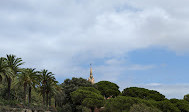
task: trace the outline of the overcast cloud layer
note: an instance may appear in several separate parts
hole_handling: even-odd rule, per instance
[[[146,70],[155,68],[155,65],[142,65],[138,64],[126,65],[128,53],[132,51],[153,47],[158,47],[170,50],[179,55],[188,54],[189,50],[189,40],[188,36],[189,22],[189,1],[183,0],[168,0],[164,1],[156,0],[39,0],[11,0],[7,1],[3,0],[0,3],[0,56],[5,56],[5,54],[14,54],[22,58],[26,62],[25,67],[33,67],[41,69],[45,68],[55,73],[59,80],[72,77],[71,76],[88,78],[88,68],[89,63],[95,63],[96,60],[103,60],[103,64],[94,65],[96,74],[100,74],[96,78],[97,81],[106,79],[114,82],[119,81],[119,76],[128,70]],[[177,97],[178,93],[169,93],[167,97]],[[185,90],[182,94],[186,93]],[[176,88],[179,86],[173,86]]]

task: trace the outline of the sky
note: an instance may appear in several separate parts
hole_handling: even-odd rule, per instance
[[[22,67],[35,68],[38,70],[47,69],[55,74],[55,76],[61,84],[65,79],[73,77],[82,77],[86,79],[89,77],[90,63],[92,64],[94,78],[96,82],[103,80],[114,82],[120,87],[120,90],[133,86],[142,87],[158,91],[166,96],[166,98],[177,98],[182,99],[184,95],[189,93],[189,38],[189,13],[188,0],[15,0],[0,0],[0,57],[4,57],[8,54],[12,54],[22,58],[25,63]]]

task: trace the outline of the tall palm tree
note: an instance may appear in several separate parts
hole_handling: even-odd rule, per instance
[[[29,86],[29,96],[28,101],[29,99],[29,105],[31,102],[31,94],[32,88],[35,88],[35,85],[39,83],[38,82],[37,79],[39,75],[37,74],[40,72],[36,71],[34,70],[36,69],[29,69],[29,75],[30,79],[28,84]]]
[[[8,83],[8,101],[10,98],[10,92],[12,80],[17,74],[20,70],[19,66],[23,64],[23,63],[21,58],[18,58],[14,55],[10,55],[12,54],[8,55],[7,56],[5,59],[6,64],[9,71],[11,71],[11,74],[9,73],[10,74],[6,74],[6,78]]]
[[[63,92],[60,85],[58,84],[58,80],[52,87],[51,92],[50,90],[51,95],[49,99],[50,99],[49,102],[49,106],[51,106],[51,97],[53,97],[55,102],[54,101],[56,107],[56,105],[57,101],[56,103],[58,97],[59,102],[61,100],[64,100],[65,96],[63,93]]]
[[[21,73],[18,75],[18,85],[23,85],[24,89],[24,104],[26,101],[26,90],[28,85],[29,87],[29,96],[28,101],[29,99],[29,105],[31,102],[31,91],[32,87],[35,87],[36,82],[37,84],[37,80],[36,80],[38,75],[37,74],[38,72],[31,68],[26,68],[28,69],[22,69]]]
[[[66,95],[64,91],[62,89],[61,85],[57,85],[56,91],[55,91],[53,96],[54,96],[55,103],[54,101],[55,105],[54,103],[55,107],[58,105],[60,107],[62,107],[63,103],[67,101],[64,100],[66,99]]]
[[[55,81],[57,80],[53,77],[51,78],[47,81],[46,88],[46,105],[49,106],[47,105],[51,106],[51,98],[61,89],[59,89],[57,84],[58,82],[59,81]]]
[[[48,72],[48,70],[43,69],[40,73],[39,79],[40,83],[40,86],[41,90],[40,91],[43,97],[43,104],[45,105],[45,98],[46,94],[47,82],[48,82],[52,79],[54,79],[54,75],[53,77],[54,73],[53,75],[52,72]],[[48,104],[49,103],[46,104],[47,106]]]
[[[5,63],[5,58],[1,57],[0,60],[0,81],[2,81],[4,76],[5,76],[6,72],[6,67],[7,67]]]

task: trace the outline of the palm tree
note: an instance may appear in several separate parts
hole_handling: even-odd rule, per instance
[[[4,76],[5,76],[6,72],[6,67],[7,67],[5,63],[5,58],[1,57],[0,60],[0,81],[2,81]]]
[[[57,83],[59,82],[57,81],[56,85],[55,83],[51,90],[51,94],[50,98],[51,100],[51,97],[53,97],[55,102],[53,103],[55,103],[55,107],[56,107],[57,101],[62,101],[65,99],[65,95],[62,90],[60,85],[58,84]],[[49,106],[51,106],[51,101],[50,99],[49,101]],[[59,100],[57,100],[57,99],[58,99]]]
[[[31,91],[32,87],[35,87],[35,85],[37,82],[36,78],[37,80],[37,74],[38,72],[31,68],[26,68],[28,69],[22,69],[21,73],[18,75],[18,85],[23,85],[24,89],[24,104],[26,101],[26,90],[28,85],[29,87],[29,99],[28,97],[29,101],[29,105],[31,102]]]
[[[52,106],[51,105],[51,99],[54,95],[60,91],[60,89],[58,85],[57,86],[58,81],[55,81],[57,80],[53,77],[51,78],[47,81],[46,88],[46,105]]]
[[[29,69],[29,75],[30,79],[28,84],[29,86],[29,99],[28,97],[29,101],[29,105],[31,102],[31,93],[32,87],[35,88],[35,85],[39,83],[38,82],[37,79],[39,75],[37,74],[40,72],[36,71],[34,70],[36,69]]]
[[[43,97],[43,104],[45,105],[45,98],[46,94],[47,82],[48,82],[52,79],[54,79],[54,75],[53,77],[54,73],[53,75],[52,72],[48,72],[48,70],[43,69],[40,73],[39,79],[40,83],[40,86],[41,90],[40,91]],[[46,104],[47,106],[48,104],[49,103]],[[48,93],[47,96],[48,97]],[[46,99],[48,100],[48,98]]]
[[[25,72],[26,69],[23,69],[19,75],[18,73],[18,80],[15,81],[16,84],[14,84],[18,86],[16,87],[19,87],[23,85],[24,89],[24,103],[26,103],[26,95],[27,81],[27,74]]]
[[[19,66],[23,64],[22,59],[20,58],[16,58],[16,56],[14,55],[7,55],[7,57],[5,59],[6,64],[9,72],[10,71],[12,72],[8,74],[6,74],[6,78],[8,83],[8,101],[10,98],[10,92],[12,80],[17,74],[17,72],[21,71],[20,70]]]
[[[62,107],[63,103],[67,101],[64,100],[66,99],[66,95],[62,89],[60,88],[62,88],[59,84],[56,89],[56,92],[54,92],[54,97],[55,103],[54,101],[55,105],[54,103],[55,107],[57,106]]]

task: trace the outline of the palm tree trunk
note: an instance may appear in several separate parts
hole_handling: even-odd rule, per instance
[[[45,88],[43,86],[43,105],[45,105]]]
[[[46,94],[46,105],[48,108],[48,98],[49,100],[48,95],[48,91]]]
[[[28,84],[24,83],[24,105],[26,102],[26,89],[27,85]]]
[[[49,106],[51,106],[51,94],[49,97]]]
[[[31,89],[32,89],[30,85],[29,87],[29,105],[31,102]]]
[[[57,104],[56,98],[55,99],[55,108]]]
[[[8,78],[8,100],[10,100],[10,95],[11,83],[11,78]]]
[[[94,109],[96,108],[91,108],[91,112],[94,112]]]

